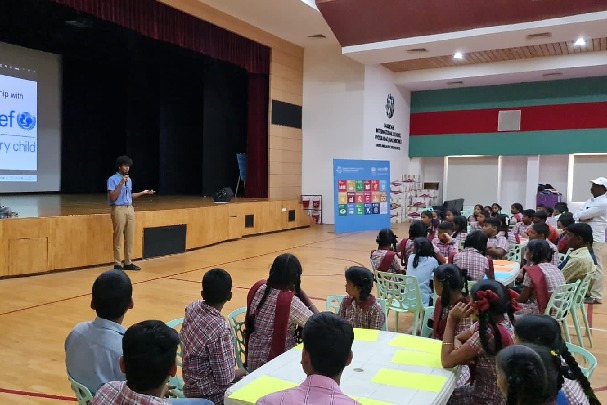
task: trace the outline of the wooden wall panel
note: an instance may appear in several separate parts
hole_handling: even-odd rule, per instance
[[[8,265],[8,275],[17,275],[39,273],[47,270],[48,266],[48,240],[45,236],[40,238],[33,238],[11,239],[7,242],[9,246],[8,253],[9,260]]]

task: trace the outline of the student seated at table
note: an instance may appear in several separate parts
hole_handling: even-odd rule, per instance
[[[558,230],[560,234],[556,244],[558,249],[559,253],[565,254],[570,249],[567,243],[566,232],[565,232],[567,227],[575,223],[572,213],[567,212],[560,215],[557,224]]]
[[[532,220],[534,224],[541,223],[546,223],[547,218],[547,212],[544,210],[540,211],[536,211],[534,215],[533,216]],[[558,233],[553,227],[548,224],[547,224],[549,228],[549,235],[547,239],[551,241],[552,243],[556,243],[556,242],[558,238]]]
[[[473,214],[467,218],[468,222],[472,223],[473,222],[477,222],[478,220],[478,216],[479,214],[483,209],[484,208],[482,204],[477,204],[474,206],[473,213]]]
[[[224,304],[232,298],[232,278],[225,270],[216,268],[206,272],[203,278],[201,295],[203,299],[193,302],[185,308],[185,316],[180,335],[183,348],[183,362],[182,371],[185,385],[183,391],[186,396],[192,398],[205,398],[211,400],[217,405],[223,404],[223,399],[226,389],[246,374],[244,369],[236,371],[236,366],[232,331],[229,325],[221,313]]]
[[[447,321],[448,314],[455,304],[460,302],[469,303],[467,279],[458,267],[452,264],[446,264],[436,268],[434,272],[434,289],[438,297],[434,307],[433,324],[433,338],[442,340]],[[455,331],[456,335],[469,329],[472,323],[468,316],[460,321]]]
[[[553,363],[558,374],[558,379],[562,385],[560,389],[570,404],[581,405],[596,405],[600,404],[588,380],[582,372],[577,362],[574,357],[569,351],[562,336],[561,327],[557,321],[548,315],[538,314],[530,314],[519,318],[515,325],[515,340],[517,344],[525,344],[530,343],[545,347],[551,352],[554,358]]]
[[[565,279],[560,269],[555,265],[551,263],[551,257],[554,253],[546,240],[540,239],[534,239],[529,242],[525,251],[525,257],[527,261],[527,265],[523,267],[522,271],[523,275],[523,288],[518,300],[522,308],[517,314],[518,315],[533,313],[544,313],[547,305],[554,290],[560,285],[565,284]]]
[[[414,251],[414,240],[418,238],[422,237],[426,238],[428,234],[428,229],[422,221],[416,220],[411,223],[409,229],[409,237],[401,240],[397,248],[401,255],[401,263],[404,268],[406,268],[408,260],[410,256]],[[435,257],[439,263],[446,263],[447,259],[441,255],[437,247],[434,247]]]
[[[515,203],[511,205],[511,211],[510,224],[513,225],[522,222],[523,213],[523,208],[522,204],[518,203]]]
[[[394,273],[402,273],[402,270],[399,258],[397,254],[397,237],[391,229],[387,228],[379,231],[376,241],[378,248],[371,251],[370,259],[373,263],[374,267],[378,271]]]
[[[417,278],[423,305],[428,306],[430,302],[430,296],[432,292],[430,285],[430,281],[433,277],[434,270],[440,265],[434,256],[434,248],[431,242],[424,238],[417,238],[414,242],[414,254],[408,257],[407,274],[414,276]]]
[[[443,222],[438,225],[436,237],[432,240],[432,244],[437,247],[441,255],[445,257],[448,257],[455,254],[459,252],[458,242],[451,236],[453,232],[453,223],[449,222]]]
[[[497,385],[508,405],[543,405],[548,403],[550,389],[549,389],[547,372],[542,359],[539,354],[531,348],[521,345],[512,345],[500,351],[497,355],[496,365],[497,367]]]
[[[300,287],[302,271],[301,263],[293,254],[285,253],[276,257],[270,269],[268,280],[261,280],[252,286],[247,296],[247,310],[245,320],[245,333],[247,349],[247,369],[250,373],[267,362],[295,346],[300,341],[301,329],[312,314],[319,311]]]
[[[491,217],[490,211],[484,210],[485,209],[481,210],[477,216],[477,221],[475,222],[471,222],[470,225],[470,231],[472,232],[478,230],[482,230],[483,227],[486,220],[486,219]]]
[[[175,376],[177,371],[176,354],[179,343],[179,337],[176,331],[168,326],[163,322],[155,320],[148,320],[133,325],[126,331],[122,342],[123,348],[123,355],[119,362],[120,369],[126,374],[126,381],[113,381],[106,384],[97,391],[91,405],[166,405],[171,404],[194,405],[214,405],[210,400],[196,398],[190,399],[165,399],[168,388],[167,382],[171,376]]]
[[[500,225],[498,235],[504,236],[510,244],[516,244],[520,243],[520,238],[509,230],[509,217],[504,214],[499,214],[496,218],[500,221]]]
[[[550,263],[558,267],[559,261],[558,254],[558,250],[557,246],[550,242],[547,238],[549,234],[549,230],[548,225],[541,223],[533,224],[531,228],[528,232],[529,241],[534,240],[545,240],[553,253]]]
[[[302,384],[297,387],[267,395],[255,402],[259,405],[279,405],[283,404],[304,405],[355,405],[359,403],[341,391],[339,386],[344,368],[351,364],[353,358],[352,347],[354,336],[352,325],[342,318],[329,312],[323,312],[311,316],[303,330],[303,347],[301,365],[307,377]]]
[[[345,287],[347,295],[342,302],[339,311],[339,315],[350,323],[355,328],[376,329],[380,330],[384,325],[386,321],[386,317],[380,304],[371,293],[374,280],[373,273],[369,270],[361,266],[352,266],[345,271],[346,285]]]
[[[482,280],[473,286],[471,292],[471,304],[457,303],[449,313],[443,337],[443,343],[441,353],[441,360],[443,367],[450,368],[460,365],[470,365],[471,381],[466,385],[456,387],[451,396],[448,404],[490,404],[500,405],[504,402],[496,383],[496,354],[502,349],[513,344],[514,334],[512,323],[514,310],[512,299],[516,294],[507,289],[495,280]],[[455,332],[461,320],[473,314],[478,320],[468,330],[456,336]],[[455,347],[460,342],[464,342],[461,346]]]
[[[454,232],[452,235],[453,239],[458,242],[464,242],[467,236],[467,228],[468,224],[465,217],[461,216],[456,216],[453,221],[454,227]]]
[[[529,209],[522,211],[522,218],[520,222],[517,222],[512,231],[512,233],[520,238],[527,238],[527,233],[533,224],[533,216],[536,211]]]
[[[126,330],[122,325],[126,312],[133,308],[132,289],[131,279],[121,270],[111,270],[100,274],[92,285],[92,297],[90,307],[96,312],[97,316],[93,322],[85,322],[77,324],[67,337],[65,343],[67,373],[75,380],[89,389],[92,395],[104,384],[110,381],[124,381],[126,377],[118,364],[122,354],[122,344],[123,336]]]
[[[508,251],[510,244],[505,236],[498,233],[502,225],[501,221],[497,218],[489,218],[485,220],[483,227],[483,231],[488,237],[486,254],[495,259],[502,259]]]
[[[491,260],[485,256],[488,237],[483,231],[474,231],[468,235],[464,244],[464,250],[453,257],[453,263],[464,272],[465,269],[468,279],[476,281],[482,279],[486,276],[490,279],[495,279]]]
[[[573,250],[569,255],[559,266],[562,270],[564,276],[567,283],[573,283],[579,280],[583,280],[587,274],[595,272],[597,263],[592,247],[593,241],[592,228],[587,223],[575,223],[567,227],[566,231],[567,245]]]
[[[445,214],[445,221],[447,222],[454,223],[454,218],[461,215],[460,211],[453,209],[449,209],[451,210],[447,210]]]

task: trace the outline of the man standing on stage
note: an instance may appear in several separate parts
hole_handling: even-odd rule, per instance
[[[133,198],[137,198],[143,195],[154,194],[155,190],[144,190],[138,193],[132,193],[132,182],[128,174],[133,162],[128,156],[121,156],[117,158],[116,165],[118,170],[115,174],[108,178],[107,184],[108,198],[111,209],[111,215],[113,226],[113,249],[115,265],[113,269],[128,270],[140,270],[140,267],[131,262],[135,227],[135,216],[132,204]],[[121,247],[123,242],[124,237],[124,268],[121,262]]]
[[[607,214],[607,179],[604,177],[600,177],[591,181],[592,185],[590,190],[593,198],[589,199],[580,210],[573,215],[575,220],[586,223],[591,226],[593,233],[593,250],[596,257],[597,265],[597,270],[595,278],[591,288],[590,295],[584,302],[588,304],[601,304],[603,299],[604,283],[604,258],[606,242]]]

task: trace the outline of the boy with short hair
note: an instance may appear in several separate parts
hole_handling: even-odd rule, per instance
[[[486,219],[483,225],[483,232],[488,236],[487,249],[487,254],[495,259],[500,259],[505,256],[509,249],[510,243],[504,235],[499,233],[501,225],[501,222],[498,218],[493,217]]]
[[[543,211],[536,211],[532,219],[534,224],[541,223],[546,223],[548,217],[547,213],[544,209]],[[558,238],[558,233],[553,227],[548,224],[547,225],[549,228],[549,234],[547,240],[548,240],[553,243],[556,243]]]
[[[520,222],[517,222],[513,229],[512,233],[521,237],[527,237],[527,232],[531,227],[533,223],[532,219],[535,211],[531,209],[527,209],[522,211],[522,218]]]
[[[451,236],[453,232],[453,223],[449,222],[443,222],[438,225],[437,235],[432,241],[433,244],[445,258],[452,256],[458,253],[459,249],[457,240],[453,240]]]
[[[592,251],[593,238],[592,229],[587,223],[576,223],[566,227],[566,236],[568,245],[573,250],[565,260],[559,266],[562,270],[567,283],[573,283],[579,280],[583,280],[588,273],[595,273],[597,261]]]
[[[549,234],[549,226],[544,223],[538,223],[534,224],[528,232],[529,240],[533,240],[538,239],[545,240],[553,253],[551,261],[551,264],[558,266],[559,260],[558,250],[557,246],[550,242],[547,238]]]
[[[245,370],[236,370],[232,330],[221,314],[224,304],[232,298],[232,278],[224,269],[211,269],[203,277],[201,295],[203,299],[194,302],[187,307],[181,331],[181,337],[183,348],[183,362],[184,394],[188,397],[209,399],[217,405],[222,405],[225,392],[233,383],[241,378],[246,374]]]
[[[67,372],[72,378],[89,389],[93,395],[101,386],[109,381],[125,381],[125,376],[119,366],[119,360],[122,355],[122,339],[126,330],[122,325],[126,311],[133,308],[132,287],[130,279],[122,270],[110,270],[99,275],[92,286],[92,298],[90,306],[97,314],[97,318],[92,322],[82,322],[75,326],[66,339],[65,344]]]

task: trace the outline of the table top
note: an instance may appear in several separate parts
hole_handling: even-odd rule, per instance
[[[392,332],[359,329],[355,329],[355,340],[353,346],[353,361],[343,372],[341,380],[341,388],[344,393],[356,399],[364,405],[397,404],[446,404],[455,386],[455,370],[443,369],[440,364],[440,341]],[[299,346],[284,353],[253,372],[228,389],[225,395],[225,405],[252,404],[258,395],[244,397],[244,387],[249,394],[252,390],[266,393],[278,391],[287,387],[301,384],[307,378],[300,363],[302,352]],[[280,388],[268,389],[269,384]]]
[[[512,261],[500,260],[494,260],[494,271],[496,280],[506,286],[512,284],[515,280],[520,270],[520,264],[516,262]]]

